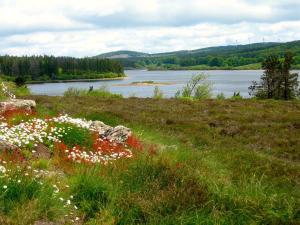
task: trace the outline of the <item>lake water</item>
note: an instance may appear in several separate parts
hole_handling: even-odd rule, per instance
[[[238,71],[223,70],[211,71],[157,71],[135,70],[125,71],[127,78],[123,80],[97,81],[93,82],[80,82],[58,83],[32,84],[28,85],[31,90],[32,94],[43,95],[49,95],[53,96],[57,95],[61,95],[70,87],[85,89],[88,89],[91,85],[95,89],[102,86],[106,86],[112,93],[119,93],[126,97],[134,96],[139,97],[151,97],[153,94],[154,86],[118,86],[120,85],[129,84],[133,82],[151,81],[158,82],[165,82],[172,83],[171,85],[159,86],[159,87],[163,92],[165,97],[173,97],[176,91],[181,89],[188,81],[192,76],[200,73],[204,73],[208,75],[208,80],[212,83],[213,93],[215,95],[222,92],[226,96],[232,96],[234,92],[240,92],[241,95],[245,97],[249,97],[248,88],[251,84],[252,81],[258,81],[262,75],[263,71],[256,70]]]

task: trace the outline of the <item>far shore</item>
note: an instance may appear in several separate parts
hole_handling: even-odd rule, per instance
[[[79,79],[63,80],[54,80],[38,81],[33,81],[25,82],[28,84],[35,84],[52,83],[58,83],[81,82],[90,82],[103,81],[118,80],[122,80],[128,78],[125,76],[123,77],[107,78],[88,79]]]
[[[157,82],[148,81],[144,82],[135,82],[123,84],[116,84],[112,86],[160,86],[173,85],[177,83],[172,82],[174,83],[170,82]]]

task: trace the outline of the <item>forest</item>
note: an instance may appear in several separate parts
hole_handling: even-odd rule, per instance
[[[21,77],[29,81],[42,81],[59,80],[82,79],[89,79],[110,78],[124,76],[124,70],[121,63],[107,59],[85,58],[62,57],[46,56],[28,56],[18,57],[17,56],[5,56],[0,56],[0,74],[4,78],[11,80],[17,77]]]
[[[111,52],[96,56],[96,58],[113,58],[122,63],[125,68],[146,68],[151,70],[160,69],[178,70],[183,69],[193,69],[197,70],[208,69],[262,69],[262,65],[261,65],[265,58],[271,54],[277,54],[282,60],[284,57],[284,52],[291,52],[294,56],[293,69],[300,69],[300,41],[292,41],[294,42],[280,43],[258,43],[243,45],[233,45],[214,47],[205,48],[193,50],[188,50],[154,54],[126,51]],[[127,57],[118,58],[118,55],[122,57],[125,53],[129,56]]]

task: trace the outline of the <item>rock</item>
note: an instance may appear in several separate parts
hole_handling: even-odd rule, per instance
[[[0,141],[0,150],[3,150],[1,151],[6,150],[17,150],[18,148],[17,146],[8,142],[1,140]]]
[[[6,110],[17,109],[21,109],[29,111],[32,111],[36,106],[36,102],[32,100],[13,99],[12,99],[10,99],[10,100],[2,102],[0,102],[0,112],[5,112]]]
[[[44,145],[40,143],[35,147],[35,151],[37,152],[34,153],[34,157],[38,158],[41,159],[39,158],[46,159],[50,159],[51,155],[49,149]]]
[[[118,143],[122,143],[126,142],[128,138],[131,134],[131,130],[128,128],[120,125],[115,127],[114,128],[107,131],[104,135],[107,139],[114,141]]]
[[[107,125],[100,121],[93,121],[91,124],[90,128],[93,130],[97,131],[101,135],[105,134],[107,132],[109,132],[107,131],[112,129],[112,127],[108,125]]]

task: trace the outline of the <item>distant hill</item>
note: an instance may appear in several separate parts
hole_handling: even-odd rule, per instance
[[[192,50],[185,50],[170,52],[150,54],[146,53],[131,51],[120,51],[105,53],[95,57],[115,59],[123,64],[127,68],[137,68],[160,69],[195,69],[199,68],[204,69],[216,69],[221,68],[225,69],[242,68],[248,68],[259,69],[262,61],[270,54],[277,54],[281,56],[287,51],[293,52],[295,56],[295,65],[300,65],[300,41],[292,41],[294,42],[280,43],[274,42],[260,43],[256,43],[244,45],[235,45],[211,47]]]
[[[118,51],[110,52],[102,54],[96,56],[94,57],[101,58],[118,59],[118,58],[122,59],[123,58],[142,57],[146,57],[150,54],[139,52],[133,51],[129,51],[125,50],[123,51]]]

